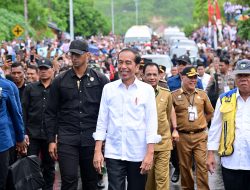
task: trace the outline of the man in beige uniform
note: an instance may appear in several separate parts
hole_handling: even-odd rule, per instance
[[[147,63],[144,67],[143,72],[144,76],[143,80],[151,85],[155,90],[156,102],[157,106],[158,122],[158,132],[162,137],[162,141],[154,146],[154,164],[151,170],[148,174],[147,182],[146,186],[146,190],[169,190],[169,165],[170,155],[172,148],[172,143],[170,127],[170,116],[173,126],[173,137],[175,141],[178,137],[178,133],[176,129],[176,117],[172,103],[172,97],[170,91],[165,88],[161,87],[158,85],[160,78],[159,74],[160,70],[157,64],[153,63]],[[171,118],[172,110],[174,115]]]
[[[175,109],[177,117],[177,129],[179,133],[180,137],[180,141],[177,142],[177,149],[179,158],[181,175],[181,186],[183,190],[188,190],[194,189],[194,182],[192,170],[192,154],[196,164],[196,175],[197,189],[205,190],[209,189],[208,182],[208,174],[206,166],[207,142],[207,122],[210,121],[214,110],[208,97],[205,91],[195,88],[197,82],[197,78],[198,74],[194,67],[186,67],[182,72],[182,87],[176,91],[172,92],[173,102]]]

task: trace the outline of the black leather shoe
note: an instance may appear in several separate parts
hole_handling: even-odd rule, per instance
[[[103,180],[99,180],[97,184],[98,189],[102,189],[105,188],[105,184]]]
[[[175,170],[171,178],[171,181],[174,183],[178,182],[179,178],[179,171],[175,169]]]

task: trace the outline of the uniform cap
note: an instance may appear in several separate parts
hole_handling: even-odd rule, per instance
[[[248,59],[244,59],[239,61],[236,63],[236,64],[235,68],[233,72],[233,74],[237,75],[238,74],[250,74],[250,60]]]
[[[196,76],[199,74],[195,71],[197,70],[193,67],[187,67],[185,68],[184,68],[181,74],[184,75],[186,75],[188,77]]]
[[[166,71],[166,67],[162,65],[159,65],[159,70],[163,73],[167,72]]]

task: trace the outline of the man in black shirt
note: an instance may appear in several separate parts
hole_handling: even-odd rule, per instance
[[[18,87],[20,100],[22,100],[23,91],[24,91],[26,85],[25,80],[25,74],[24,69],[21,63],[17,62],[16,62],[11,65],[11,77],[13,81],[16,85]]]
[[[80,165],[82,184],[82,188],[85,190],[95,190],[97,187],[97,173],[93,166],[93,159],[95,142],[92,136],[93,132],[95,132],[101,97],[103,87],[108,81],[106,76],[88,67],[87,63],[90,56],[88,49],[88,45],[86,41],[79,40],[75,40],[70,43],[69,51],[71,54],[71,59],[73,64],[73,68],[65,72],[58,75],[54,80],[51,86],[46,113],[46,124],[49,143],[49,151],[52,158],[56,160],[58,157],[62,182],[62,190],[76,190],[77,186],[78,176],[77,178],[78,165]],[[58,137],[56,144],[56,133]]]
[[[54,72],[52,66],[51,61],[47,59],[41,59],[38,64],[39,68],[38,72],[40,79],[40,81],[28,84],[24,90],[22,99],[23,115],[26,131],[26,132],[29,137],[30,144],[28,148],[28,155],[37,155],[37,156],[41,155],[43,175],[45,182],[45,186],[42,190],[53,190],[53,186],[55,173],[54,160],[50,156],[48,150],[48,146],[47,137],[45,131],[45,114],[44,114],[47,103],[48,93],[49,95],[50,86]]]

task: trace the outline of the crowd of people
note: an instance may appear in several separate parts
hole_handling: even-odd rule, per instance
[[[250,83],[250,42],[236,38],[232,41],[225,31],[225,39],[218,48],[214,49],[207,38],[207,31],[205,27],[195,31],[191,38],[197,42],[200,57],[192,64],[188,54],[172,57],[171,74],[165,74],[166,68],[148,59],[141,59],[141,54],[167,54],[169,50],[168,44],[160,38],[155,37],[151,42],[124,44],[121,37],[113,35],[107,36],[94,36],[87,40],[78,39],[71,41],[67,39],[61,42],[54,40],[45,40],[35,42],[31,39],[2,42],[0,66],[1,129],[0,160],[0,190],[5,190],[9,166],[17,160],[17,155],[37,155],[41,160],[41,167],[45,183],[43,189],[53,189],[55,178],[55,161],[59,162],[62,190],[77,190],[79,166],[83,189],[93,190],[104,187],[102,181],[103,167],[107,168],[109,190],[122,190],[126,187],[131,190],[158,190],[170,188],[170,180],[175,183],[181,178],[181,189],[194,189],[195,181],[193,174],[195,170],[197,189],[209,189],[208,172],[213,173],[216,167],[221,167],[215,160],[215,155],[221,156],[222,174],[225,190],[250,189],[248,181],[250,177],[250,145],[248,137],[250,133],[249,123]],[[170,177],[170,161],[175,169],[174,174]]]

